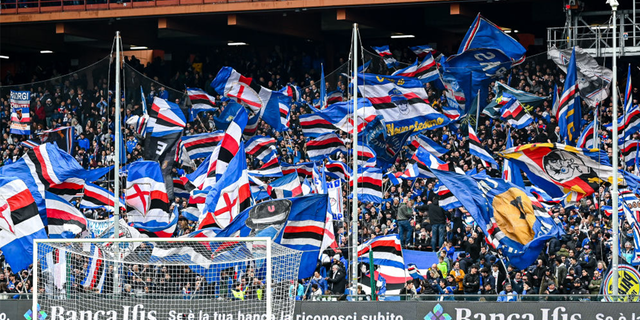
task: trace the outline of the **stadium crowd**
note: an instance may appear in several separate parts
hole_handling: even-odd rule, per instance
[[[409,281],[400,292],[411,297],[424,294],[499,294],[504,302],[513,300],[515,295],[541,294],[548,295],[563,294],[597,294],[611,261],[611,220],[601,208],[612,204],[608,186],[603,185],[597,193],[574,206],[565,208],[557,204],[552,205],[551,213],[562,222],[565,233],[560,239],[550,239],[535,264],[521,271],[501,262],[498,256],[488,248],[481,229],[473,224],[463,207],[446,211],[440,207],[434,179],[403,180],[401,185],[393,186],[386,178],[383,182],[384,199],[382,205],[360,202],[359,207],[359,244],[379,235],[399,233],[404,248],[438,253],[438,263],[432,266],[422,280]],[[21,87],[32,91],[31,116],[33,120],[32,135],[62,126],[73,126],[76,138],[72,154],[85,169],[110,165],[114,160],[113,78],[104,73],[90,81],[77,73],[58,77],[53,81],[39,82],[45,75],[8,75],[3,78],[0,114],[0,166],[17,161],[28,149],[20,143],[31,137],[9,134],[10,112],[8,89],[16,89],[16,78],[34,82]],[[155,96],[174,99],[180,104],[185,100],[175,88],[202,88],[216,97],[221,112],[227,103],[210,86],[218,66],[209,59],[197,57],[171,73],[159,58],[144,66],[134,57],[127,61],[124,120],[142,113],[139,87],[142,83],[147,103]],[[247,55],[228,55],[220,59],[246,76],[254,77],[264,87],[277,91],[287,84],[302,87],[302,100],[310,104],[319,97],[318,72],[322,60],[311,54],[291,56],[276,50],[262,61]],[[557,121],[551,114],[554,84],[562,87],[565,74],[550,61],[529,60],[511,71],[509,86],[547,98],[542,107],[529,111],[536,120],[524,129],[511,131],[515,145],[537,142],[559,142]],[[347,278],[350,238],[348,221],[333,221],[338,251],[331,250],[312,278],[301,281],[289,291],[300,299],[316,300],[326,294],[343,295],[348,288]],[[171,293],[188,295],[194,292],[209,292],[202,278],[185,268],[183,273],[166,272],[166,267],[135,266],[125,280],[124,290],[133,294],[160,294]],[[290,131],[280,134],[261,121],[256,134],[276,138],[280,161],[293,164],[309,160],[305,150],[308,139],[303,136],[298,119],[300,115],[311,112],[307,104],[293,104],[290,115]],[[468,152],[466,136],[446,127],[422,133],[451,151],[441,158],[466,172],[488,170],[491,176],[500,176],[500,171],[484,167]],[[494,153],[504,149],[509,126],[501,121],[482,116],[476,133],[487,152]],[[0,253],[0,293],[16,294],[31,292],[31,270],[10,270]],[[261,298],[261,281],[248,274],[226,293],[231,298]],[[185,135],[215,131],[213,119],[218,113],[201,113],[185,127]],[[124,132],[128,162],[142,158],[143,145],[129,127]],[[622,259],[632,253],[632,236],[628,225],[624,224],[621,231]],[[428,100],[438,111],[446,101],[441,91],[427,83]],[[599,105],[600,120],[604,125],[612,121],[612,102],[608,99]],[[181,216],[174,236],[181,236],[194,231],[194,223]],[[388,172],[403,172],[410,158],[405,149]],[[601,145],[611,154],[610,132],[599,130]],[[109,213],[102,210],[87,210],[87,218],[108,219]],[[327,91],[345,88],[344,77],[328,83]],[[593,114],[583,101],[584,127],[592,120]],[[182,210],[187,207],[187,199],[176,197],[173,205]],[[178,166],[173,170],[176,177],[192,170]],[[75,290],[82,290],[79,274],[72,281]],[[82,260],[74,263],[74,274],[82,272]],[[262,163],[249,158],[251,169],[257,169]],[[637,86],[633,91],[634,105],[640,98]],[[347,155],[339,154],[333,158],[344,161]],[[344,141],[350,141],[347,134],[341,133]],[[350,193],[345,186],[344,199]],[[494,97],[491,84],[489,99]]]

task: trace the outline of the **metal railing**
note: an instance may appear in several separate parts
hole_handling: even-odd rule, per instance
[[[608,23],[597,25],[589,25],[583,20],[579,20],[580,25],[568,27],[556,27],[547,29],[547,45],[548,49],[554,46],[560,49],[569,48],[575,46],[579,46],[586,52],[597,57],[601,57],[612,56],[613,51],[612,46],[613,37],[612,30],[612,25]],[[634,24],[629,14],[622,14],[617,22],[619,46],[617,51],[619,56],[633,56],[640,55],[640,24]]]
[[[609,301],[626,302],[640,302],[640,296],[619,295],[616,300],[611,297],[605,298],[602,294],[594,295],[559,294],[553,295],[535,295],[531,294],[512,296],[489,294],[462,294],[438,295],[418,294],[416,295],[386,295],[378,297],[378,301],[396,301],[400,300],[411,301],[437,301],[492,302],[501,301],[506,303],[511,302],[529,302],[570,301],[587,302],[592,301],[605,302]],[[314,300],[304,300],[309,302],[318,301],[345,301],[366,302],[371,300],[369,295],[323,295]],[[204,294],[200,294],[192,296],[181,294],[161,294],[162,299],[190,300],[213,299],[221,299],[219,295]],[[91,299],[101,298],[104,299],[122,299],[122,294],[117,295],[109,294],[72,294],[62,296],[54,295],[50,298],[57,299],[74,299],[91,296]],[[32,299],[32,294],[22,294],[0,293],[0,300],[15,300],[20,299],[27,300]],[[132,294],[126,298],[134,300],[146,300],[160,298],[154,294]]]

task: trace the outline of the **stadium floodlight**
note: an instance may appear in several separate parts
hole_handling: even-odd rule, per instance
[[[233,42],[228,42],[228,46],[243,46],[248,45],[247,43],[243,42],[235,42],[231,41]]]
[[[4,55],[0,55],[0,59],[9,59],[9,56]]]
[[[395,35],[391,35],[391,39],[396,39],[411,38],[415,38],[415,35],[407,34],[397,34]]]
[[[53,53],[53,51],[49,50],[41,50],[40,53],[43,54],[48,54]]]
[[[70,314],[81,315],[81,319],[126,319],[149,320],[172,319],[293,319],[296,295],[290,295],[290,290],[297,281],[302,252],[273,243],[270,238],[249,237],[239,238],[195,238],[128,238],[64,239],[34,239],[33,294],[32,311],[35,319],[62,319]]]
[[[147,50],[148,48],[149,47],[143,46],[139,46],[131,45],[130,48],[130,50]]]

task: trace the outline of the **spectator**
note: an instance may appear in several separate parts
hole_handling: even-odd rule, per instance
[[[332,294],[339,295],[344,294],[345,290],[346,282],[346,277],[345,273],[338,265],[334,264],[332,267],[331,271],[328,276],[325,280],[328,282],[329,288]]]
[[[400,290],[400,299],[403,300],[414,300],[417,294],[412,280],[407,280],[403,289]]]
[[[517,301],[517,296],[518,296],[517,292],[513,291],[512,285],[508,280],[504,285],[504,290],[500,292],[499,296],[497,300],[499,302],[510,302]]]
[[[476,265],[472,265],[470,269],[470,272],[464,276],[463,282],[464,288],[464,293],[467,294],[476,294],[480,293],[480,278],[478,274],[478,268]]]
[[[411,243],[411,232],[412,228],[411,224],[411,220],[413,217],[413,210],[412,208],[413,204],[413,200],[411,200],[406,196],[398,209],[398,219],[400,239],[403,247]]]

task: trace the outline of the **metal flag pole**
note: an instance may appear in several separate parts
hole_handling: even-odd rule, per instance
[[[477,135],[478,127],[480,112],[480,90],[478,90],[478,93],[476,97],[477,101],[476,120],[475,129]]]
[[[119,234],[120,206],[120,179],[119,175],[120,163],[120,152],[121,126],[120,122],[121,102],[121,86],[120,88],[121,75],[120,36],[120,32],[116,31],[116,51],[115,94],[115,145],[114,174],[114,238],[118,240]],[[116,265],[114,268],[114,274],[113,293],[118,294],[118,269]],[[119,259],[119,243],[115,247],[116,259]]]
[[[613,29],[612,36],[613,41],[612,48],[612,67],[613,71],[612,82],[612,100],[613,104],[612,125],[612,137],[613,141],[612,152],[612,211],[612,231],[613,235],[612,256],[612,294],[617,300],[618,290],[618,267],[619,245],[618,208],[619,208],[618,199],[619,195],[618,188],[618,156],[619,152],[618,139],[618,120],[617,69],[617,54],[616,15],[618,4],[618,0],[607,0],[607,3],[611,6],[612,10]]]
[[[353,198],[351,222],[352,236],[351,268],[352,270],[352,294],[356,294],[357,290],[358,272],[357,268],[358,248],[358,180],[357,154],[358,138],[357,113],[358,85],[357,71],[358,59],[358,23],[353,23],[353,41],[352,45],[353,51],[353,106],[353,141],[352,145],[353,149],[352,155],[353,167],[353,191]]]

